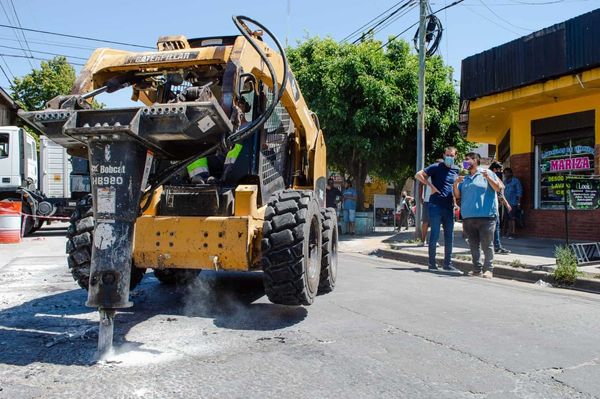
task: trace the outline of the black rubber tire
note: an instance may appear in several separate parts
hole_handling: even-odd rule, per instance
[[[338,260],[338,228],[336,211],[332,208],[327,208],[320,211],[323,217],[322,228],[322,257],[320,279],[318,291],[318,295],[322,295],[333,291],[336,283]]]
[[[28,236],[34,232],[35,220],[31,217],[22,216],[22,226],[23,236]],[[22,213],[25,214],[30,215],[32,214],[32,210],[30,205],[26,203],[22,203]]]
[[[262,258],[263,280],[266,294],[271,302],[284,305],[309,305],[313,303],[318,290],[321,264],[322,240],[321,213],[313,192],[296,190],[284,190],[273,195],[268,202],[265,213],[265,221],[263,225]]]
[[[42,228],[43,224],[44,223],[40,221],[39,223],[35,224],[34,225],[29,233],[32,234],[36,232]]]
[[[171,285],[183,286],[191,284],[196,278],[199,275],[200,271],[199,269],[154,269],[154,275],[160,282],[164,284]]]
[[[70,224],[67,231],[67,237],[66,252],[68,255],[68,262],[69,268],[74,279],[81,288],[88,290],[89,286],[90,267],[91,253],[93,241],[93,233],[95,224],[92,207],[92,196],[88,195],[79,201],[73,213],[70,218]],[[145,269],[132,266],[130,285],[130,290],[136,287],[142,280],[145,272]]]

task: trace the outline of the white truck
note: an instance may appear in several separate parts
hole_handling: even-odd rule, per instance
[[[51,223],[53,217],[69,217],[74,209],[77,201],[90,192],[90,181],[87,160],[69,156],[64,148],[44,136],[40,136],[39,157],[35,138],[22,128],[14,126],[0,126],[0,200],[15,200],[22,201],[22,210],[24,214],[33,216],[23,216],[23,231],[25,235],[32,233],[41,227],[44,222]]]

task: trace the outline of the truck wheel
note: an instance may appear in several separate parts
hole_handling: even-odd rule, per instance
[[[273,195],[270,199],[265,212],[265,221],[263,225],[262,256],[263,280],[266,294],[270,301],[277,304],[290,305],[311,305],[318,291],[322,257],[322,239],[321,216],[318,204],[312,192],[305,191],[286,190]]]
[[[41,229],[42,225],[43,227],[43,222],[40,221],[35,223],[30,232],[32,234],[36,232]]]
[[[90,267],[91,253],[93,241],[93,232],[95,224],[92,207],[92,196],[87,194],[77,205],[70,219],[70,224],[67,231],[67,237],[66,252],[68,255],[68,265],[74,280],[78,283],[80,287],[88,290],[89,284]],[[131,290],[140,283],[144,275],[145,269],[138,268],[132,265],[130,285]]]
[[[154,269],[154,275],[161,283],[169,285],[176,285],[181,286],[188,285],[193,282],[200,272],[200,270],[196,269]]]
[[[320,211],[323,218],[322,229],[322,257],[320,279],[318,291],[318,295],[329,293],[334,289],[337,275],[338,253],[338,229],[336,211],[332,208],[328,208]]]

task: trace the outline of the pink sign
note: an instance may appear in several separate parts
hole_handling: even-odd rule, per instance
[[[551,160],[550,163],[550,171],[559,171],[581,169],[590,169],[590,162],[588,157],[579,157],[575,158],[571,158]]]

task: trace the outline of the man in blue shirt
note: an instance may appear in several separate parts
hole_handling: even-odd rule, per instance
[[[351,235],[355,235],[355,216],[356,206],[357,194],[356,190],[352,187],[352,183],[349,179],[346,182],[346,188],[343,194],[343,217],[345,222],[348,223],[348,228],[347,233]]]
[[[456,198],[460,199],[464,230],[467,236],[473,262],[474,270],[472,275],[481,277],[484,268],[483,278],[493,278],[493,258],[494,254],[493,241],[496,224],[496,217],[498,210],[497,192],[501,191],[504,187],[502,183],[492,171],[480,168],[480,155],[476,153],[468,153],[463,163],[464,168],[468,170],[469,175],[459,177],[454,184],[454,194]],[[484,251],[484,261],[482,265],[480,249]]]
[[[459,170],[455,163],[457,151],[455,147],[446,147],[444,154],[443,161],[431,165],[416,173],[415,178],[422,184],[428,186],[431,190],[431,194],[429,198],[429,214],[430,236],[428,245],[429,259],[429,270],[437,270],[436,259],[436,249],[440,231],[441,224],[444,230],[444,260],[443,269],[449,271],[459,271],[452,266],[452,259],[454,219],[453,211],[455,203],[453,193],[453,185],[459,174]]]
[[[508,239],[513,239],[515,234],[516,226],[516,220],[520,211],[523,191],[522,185],[518,178],[514,177],[511,168],[505,168],[504,171],[505,198],[512,209],[508,213],[508,222],[509,232]]]

